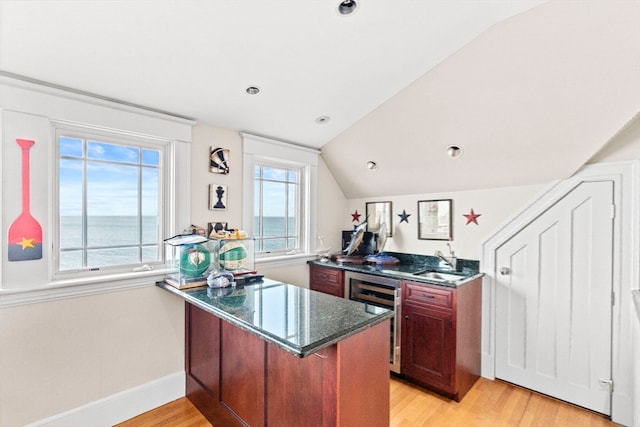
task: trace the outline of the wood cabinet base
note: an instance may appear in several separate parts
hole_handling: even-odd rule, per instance
[[[186,302],[186,329],[185,360],[187,397],[213,425],[236,426],[314,426],[331,427],[360,425],[373,426],[389,426],[389,399],[388,342],[389,320],[385,321],[324,349],[318,353],[304,358],[297,357],[264,340]]]
[[[446,288],[409,282],[403,283],[402,324],[402,372],[407,380],[460,401],[480,376],[481,346],[481,298],[482,280],[479,278],[458,288]]]

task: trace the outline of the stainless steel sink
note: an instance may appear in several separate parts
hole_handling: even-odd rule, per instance
[[[445,273],[439,272],[427,271],[422,273],[416,274],[413,276],[419,277],[423,277],[429,279],[445,282],[453,283],[464,280],[468,277],[466,276],[462,276],[454,274]]]
[[[422,279],[429,282],[445,284],[458,286],[469,281],[481,276],[483,274],[477,274],[472,276],[436,271],[429,269],[411,272],[404,271],[404,272],[392,270],[383,270],[380,272],[412,279]]]

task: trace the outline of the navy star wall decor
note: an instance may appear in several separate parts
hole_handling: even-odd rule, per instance
[[[403,209],[402,213],[397,215],[400,217],[400,223],[405,222],[409,223],[408,222],[408,217],[412,215],[411,214],[407,214],[405,209]]]

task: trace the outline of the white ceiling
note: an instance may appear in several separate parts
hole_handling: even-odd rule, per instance
[[[150,1],[11,1],[1,0],[0,69],[25,76],[194,118],[199,122],[250,132],[319,148],[496,22],[538,4],[542,0],[483,1],[359,0],[359,8],[350,17],[337,14],[338,0]],[[245,89],[253,84],[263,91],[255,96],[246,95]],[[315,121],[319,116],[330,116],[329,122],[319,126]]]
[[[169,0],[12,1],[0,0],[0,70],[192,118],[200,122],[324,149],[322,155],[348,197],[447,190],[537,182],[572,172],[639,110],[640,101],[620,88],[638,89],[639,64],[640,14],[639,1],[569,0],[360,0],[355,14],[343,17],[337,13],[338,0],[269,1]],[[449,142],[464,146],[465,174],[448,173],[440,156]],[[584,135],[596,134],[566,167],[549,152],[573,157]],[[377,174],[363,179],[362,164],[374,154],[381,167]],[[560,165],[541,175],[531,162],[543,158]],[[509,170],[486,181],[480,171],[489,158],[491,175],[497,173],[495,163]],[[524,167],[511,157],[513,144],[523,147]],[[263,92],[252,97],[244,92],[248,86],[259,86]],[[589,122],[598,116],[603,125],[593,133]],[[605,102],[598,107],[584,110],[584,103]],[[330,116],[328,123],[315,123],[320,116]],[[526,179],[512,179],[522,172]]]
[[[547,183],[569,177],[588,161],[640,112],[640,1],[562,0],[550,1],[495,25],[431,70],[323,147],[323,156],[344,193],[351,198],[384,195],[434,193]],[[446,156],[445,148],[452,143],[464,149],[463,157],[452,159]],[[378,172],[368,173],[364,165],[369,158],[380,165]]]

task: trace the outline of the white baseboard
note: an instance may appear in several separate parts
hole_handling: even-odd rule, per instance
[[[110,426],[127,420],[164,404],[185,396],[185,372],[181,371],[107,397],[76,408],[30,424],[26,427],[59,427]]]
[[[481,353],[481,376],[488,379],[495,380],[495,364],[493,355],[485,353]]]

